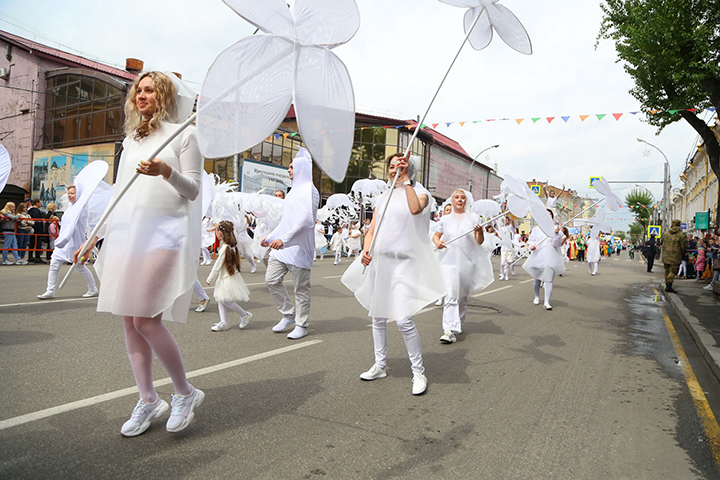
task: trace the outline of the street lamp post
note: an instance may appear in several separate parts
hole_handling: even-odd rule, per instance
[[[663,193],[663,207],[662,226],[664,232],[668,227],[668,217],[670,190],[670,165],[667,157],[662,150],[661,150],[656,146],[642,139],[637,138],[638,142],[647,144],[657,150],[663,155],[665,163],[664,168]]]
[[[476,155],[474,159],[472,160],[469,171],[468,182],[468,190],[471,194],[472,192],[472,180],[471,175],[473,166],[477,159],[481,155],[485,152],[491,149],[499,147],[499,143],[486,148]]]

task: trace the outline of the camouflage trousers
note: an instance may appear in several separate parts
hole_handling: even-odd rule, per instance
[[[665,280],[666,284],[670,284],[673,283],[677,272],[678,272],[679,264],[664,264],[665,272]]]

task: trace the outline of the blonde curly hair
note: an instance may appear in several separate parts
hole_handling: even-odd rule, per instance
[[[161,127],[159,123],[164,122],[174,123],[178,121],[178,108],[176,100],[176,89],[171,79],[162,72],[152,71],[141,74],[133,83],[129,90],[125,103],[125,123],[124,128],[126,136],[132,135],[135,140],[139,140],[148,136]],[[136,101],[139,83],[146,77],[152,78],[156,94],[157,108],[151,117],[143,117],[137,108]]]

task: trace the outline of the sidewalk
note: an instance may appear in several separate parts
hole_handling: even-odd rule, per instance
[[[676,280],[672,287],[679,292],[677,294],[664,292],[664,281],[660,289],[665,295],[674,311],[678,315],[690,332],[703,355],[717,377],[720,379],[720,295],[702,288],[709,284],[704,281],[699,283],[692,280]]]

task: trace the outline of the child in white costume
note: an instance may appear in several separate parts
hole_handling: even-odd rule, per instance
[[[500,280],[509,280],[511,265],[516,260],[515,249],[513,242],[515,235],[514,233],[515,229],[510,218],[509,217],[505,217],[498,231],[502,239],[501,245],[500,272]]]
[[[600,250],[599,231],[592,231],[586,245],[586,259],[588,263],[589,272],[592,276],[597,274],[599,262],[601,257]]]
[[[334,265],[338,265],[340,263],[343,246],[344,244],[342,238],[343,227],[339,226],[337,231],[333,234],[330,243],[330,247],[333,251],[335,255]]]
[[[315,259],[319,253],[321,261],[324,257],[323,249],[327,246],[327,240],[324,235],[325,229],[324,225],[317,219],[315,227]]]
[[[168,432],[177,432],[186,428],[194,418],[194,411],[204,400],[205,394],[188,383],[178,345],[161,320],[185,323],[198,268],[201,231],[201,210],[202,160],[193,127],[187,128],[150,161],[146,160],[179,126],[168,122],[178,120],[177,82],[161,72],[148,72],[139,76],[130,88],[126,103],[126,133],[116,181],[115,195],[122,191],[137,171],[140,175],[119,201],[104,225],[104,244],[95,266],[103,286],[99,294],[98,311],[122,315],[127,351],[140,396],[131,418],[120,428],[124,436],[135,436],[145,432],[152,420],[168,412],[168,404],[157,396],[152,377],[153,353],[157,356],[172,380],[175,393],[167,426]],[[188,117],[195,99],[193,94],[185,113]],[[99,237],[95,237],[91,243],[91,249]]]
[[[560,226],[556,226],[554,236],[550,238],[537,226],[532,230],[527,243],[531,252],[529,258],[523,263],[523,269],[534,278],[533,286],[534,294],[533,304],[539,304],[539,293],[541,282],[543,282],[544,294],[544,309],[549,310],[553,309],[549,302],[552,294],[554,276],[565,273],[565,266],[561,255],[560,248],[564,240],[564,236]],[[552,210],[547,209],[553,217]]]
[[[389,157],[387,161],[390,180],[399,174],[396,190],[383,193],[377,200],[374,215],[364,246],[362,257],[354,262],[343,275],[342,282],[350,289],[372,318],[372,327],[375,358],[375,364],[359,377],[364,380],[372,380],[386,377],[387,337],[387,318],[394,318],[402,334],[412,366],[413,378],[412,394],[420,395],[426,392],[427,380],[425,376],[419,334],[411,317],[424,307],[440,298],[445,292],[440,266],[433,251],[428,234],[430,214],[430,193],[422,186],[414,182],[419,159],[412,158],[409,176],[407,159],[398,153]],[[369,250],[376,231],[376,221],[388,201],[389,204],[371,256]],[[368,268],[363,274],[363,265]]]
[[[240,314],[239,328],[244,329],[252,316],[251,312],[244,311],[236,302],[247,302],[249,298],[249,291],[240,274],[240,256],[232,222],[224,221],[217,226],[216,234],[221,243],[217,259],[206,281],[208,285],[217,280],[213,295],[218,304],[220,321],[210,328],[215,332],[227,330],[231,327],[226,318],[226,310],[230,309],[236,313]]]
[[[56,241],[56,245],[53,251],[50,263],[46,292],[36,296],[42,300],[55,298],[56,287],[58,283],[60,266],[65,263],[73,261],[73,254],[85,241],[85,234],[88,222],[87,198],[82,204],[78,201],[83,194],[83,186],[79,184],[75,186],[71,186],[67,188],[68,199],[71,205],[64,217],[65,221],[60,221],[61,235]],[[94,277],[85,264],[79,263],[76,268],[86,282],[88,291],[81,296],[86,298],[98,296],[98,291]],[[74,207],[82,209],[78,214],[77,221],[71,224],[69,215]],[[85,192],[87,196],[93,192]]]
[[[355,257],[359,253],[360,253],[362,248],[361,243],[361,233],[359,229],[359,224],[355,223],[351,225],[349,234],[348,243],[348,259],[352,253]]]
[[[442,321],[443,334],[440,338],[441,343],[451,344],[457,341],[456,335],[462,333],[462,325],[466,316],[468,296],[484,289],[494,281],[491,260],[482,244],[485,240],[483,227],[477,224],[477,220],[469,210],[473,203],[470,193],[458,188],[451,196],[453,211],[441,218],[433,240],[439,250],[438,257],[442,270],[446,291]],[[464,236],[445,246],[445,242],[475,228],[474,234]],[[495,244],[488,241],[490,248]]]

